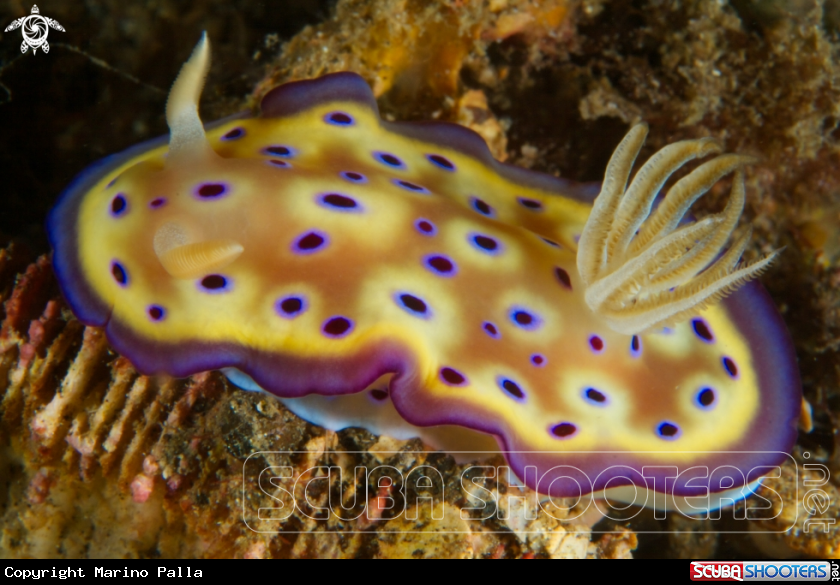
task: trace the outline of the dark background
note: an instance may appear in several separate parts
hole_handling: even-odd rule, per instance
[[[14,19],[30,15],[32,1],[4,0],[0,7],[0,242],[15,238],[39,253],[48,251],[43,224],[47,212],[65,186],[92,161],[167,132],[163,111],[169,87],[204,29],[213,41],[213,65],[202,100],[202,118],[211,121],[239,110],[272,56],[279,52],[281,44],[305,26],[327,18],[336,0],[237,1],[216,0],[127,2],[123,0],[38,0],[39,14],[57,20],[66,32],[49,29],[50,53],[20,53],[21,29],[2,32]]]

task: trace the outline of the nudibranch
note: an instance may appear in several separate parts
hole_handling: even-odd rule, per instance
[[[739,268],[748,233],[723,252],[744,207],[743,156],[722,154],[714,139],[682,141],[659,151],[627,182],[647,129],[633,127],[611,158],[599,196],[596,188],[498,163],[480,137],[468,129],[448,123],[391,123],[381,120],[370,87],[355,73],[338,73],[276,87],[263,98],[260,117],[230,119],[205,130],[196,107],[209,65],[209,44],[203,38],[174,83],[165,111],[171,134],[108,158],[82,173],[61,196],[47,221],[55,271],[69,305],[83,323],[104,328],[113,346],[144,372],[181,376],[221,368],[237,385],[274,393],[307,419],[336,429],[361,424],[376,432],[418,435],[420,428],[464,429],[495,439],[516,474],[541,494],[568,497],[626,485],[681,497],[750,489],[792,449],[802,393],[791,340],[766,291],[753,278],[772,258]],[[690,205],[720,178],[734,172],[732,192],[725,210],[696,222],[682,221]],[[652,204],[669,176],[691,159],[715,155],[675,183],[657,207]]]

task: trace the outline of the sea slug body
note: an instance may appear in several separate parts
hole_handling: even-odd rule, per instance
[[[369,86],[355,73],[339,73],[277,87],[264,98],[260,117],[232,119],[205,131],[196,106],[209,64],[209,43],[203,38],[175,82],[166,110],[172,136],[132,148],[85,171],[63,194],[47,220],[55,270],[68,303],[82,322],[105,328],[111,343],[143,372],[180,376],[221,368],[238,385],[275,394],[307,419],[336,429],[359,424],[376,431],[411,436],[442,426],[495,439],[515,472],[530,486],[552,496],[573,496],[633,482],[660,493],[675,467],[686,471],[667,488],[682,497],[751,487],[793,447],[802,392],[791,343],[780,316],[760,283],[747,281],[767,266],[772,256],[746,267],[737,266],[747,237],[725,248],[743,208],[743,156],[716,155],[677,182],[652,212],[653,198],[671,174],[690,159],[718,153],[719,145],[711,140],[683,141],[660,151],[626,184],[647,129],[634,126],[613,156],[599,197],[596,188],[500,164],[474,132],[452,124],[389,123],[381,120]],[[693,201],[721,177],[735,171],[731,201],[722,213],[688,225],[680,221]],[[727,474],[701,476],[690,469],[729,469]]]

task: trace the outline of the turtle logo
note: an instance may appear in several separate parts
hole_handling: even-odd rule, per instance
[[[45,52],[43,53],[48,53],[50,48],[47,42],[48,30],[52,28],[65,33],[65,30],[56,20],[40,15],[37,5],[33,5],[30,15],[13,21],[5,30],[5,33],[22,27],[23,41],[21,45],[21,52],[24,53],[31,47],[34,55],[39,47]]]

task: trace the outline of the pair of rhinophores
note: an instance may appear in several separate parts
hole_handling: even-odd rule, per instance
[[[419,436],[435,447],[458,451],[501,450],[516,474],[543,495],[573,497],[603,490],[623,498],[636,485],[636,503],[661,508],[675,505],[652,494],[667,491],[678,499],[713,492],[703,509],[756,486],[760,478],[783,460],[794,444],[802,394],[793,349],[782,320],[762,286],[752,279],[771,262],[773,254],[745,267],[739,264],[749,232],[725,249],[744,207],[743,156],[722,153],[713,139],[681,141],[656,152],[627,183],[647,130],[635,125],[615,150],[594,204],[592,187],[498,163],[477,134],[451,123],[385,123],[367,84],[354,73],[339,73],[283,85],[264,96],[260,117],[231,119],[205,131],[196,108],[209,65],[209,45],[204,37],[174,83],[165,112],[171,135],[133,148],[85,170],[61,197],[48,219],[55,271],[69,305],[84,324],[104,327],[112,344],[142,372],[183,376],[218,367],[239,387],[268,391],[305,419],[333,430],[356,425],[399,438]],[[723,176],[736,173],[726,209],[695,222],[682,221],[691,204]],[[691,159],[715,155],[675,183],[657,207],[652,203],[669,176]]]

